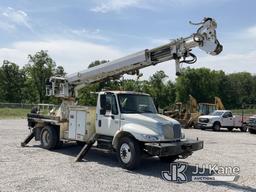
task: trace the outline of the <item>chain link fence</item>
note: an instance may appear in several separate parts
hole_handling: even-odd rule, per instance
[[[36,106],[39,106],[36,104],[32,104],[18,103],[1,103],[0,101],[0,108],[19,108],[26,109],[30,109]]]

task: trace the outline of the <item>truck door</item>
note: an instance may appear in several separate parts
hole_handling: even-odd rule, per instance
[[[96,125],[97,133],[100,134],[104,135],[113,136],[120,127],[120,114],[118,110],[116,96],[112,93],[107,93],[107,94],[100,97],[101,103],[101,105],[105,105],[106,106],[101,106],[102,108],[98,114],[97,115],[97,120]]]
[[[228,127],[233,127],[234,126],[233,117],[232,113],[230,112],[225,112],[222,117],[222,126],[225,127],[225,126]]]

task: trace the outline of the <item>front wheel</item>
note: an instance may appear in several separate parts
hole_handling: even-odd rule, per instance
[[[256,130],[254,129],[249,128],[249,132],[252,134],[256,134]]]
[[[220,124],[218,123],[214,123],[213,128],[214,131],[220,131]]]
[[[247,127],[246,124],[243,124],[241,128],[240,129],[241,132],[246,132],[247,131]]]
[[[123,139],[122,137],[118,143],[117,152],[117,157],[122,167],[126,169],[131,170],[135,169],[139,164],[141,159],[141,148],[139,144],[135,139],[128,137],[124,137]]]

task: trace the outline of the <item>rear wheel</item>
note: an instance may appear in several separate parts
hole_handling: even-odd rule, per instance
[[[256,130],[254,129],[249,128],[249,132],[252,134],[256,134]]]
[[[173,162],[177,159],[179,158],[176,156],[163,156],[158,158],[163,162],[169,163]]]
[[[241,132],[246,132],[247,131],[247,127],[246,124],[243,124],[241,128],[240,129]]]
[[[44,127],[41,131],[40,139],[41,143],[41,147],[45,149],[50,149],[48,150],[54,149],[56,148],[58,143],[59,143],[58,135],[56,130],[55,128],[50,126],[48,126]]]
[[[220,131],[220,123],[216,122],[215,124],[214,122],[213,129],[215,131]]]
[[[134,139],[130,137],[122,137],[118,143],[117,152],[117,157],[122,167],[129,170],[135,169],[139,164],[141,159],[141,148],[138,142]]]

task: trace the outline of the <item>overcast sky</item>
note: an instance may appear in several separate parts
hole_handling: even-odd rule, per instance
[[[218,37],[224,48],[223,53],[219,56],[211,56],[199,51],[195,51],[198,55],[198,61],[193,67],[205,67],[218,70],[223,70],[227,73],[245,71],[256,73],[256,1],[252,0],[130,0],[39,0],[35,1],[31,0],[0,0],[0,61],[7,59],[23,67],[28,61],[27,54],[33,54],[42,49],[47,50],[50,56],[56,61],[57,65],[63,65],[67,73],[71,73],[86,69],[89,63],[97,59],[101,59],[112,60],[130,53],[157,46],[168,42],[172,39],[189,36],[196,31],[195,27],[188,24],[189,19],[195,22],[201,21],[203,17],[212,17],[216,19],[218,24]],[[162,64],[142,70],[146,79],[157,70],[164,70],[173,81],[175,78],[175,73],[174,62],[167,62]]]

